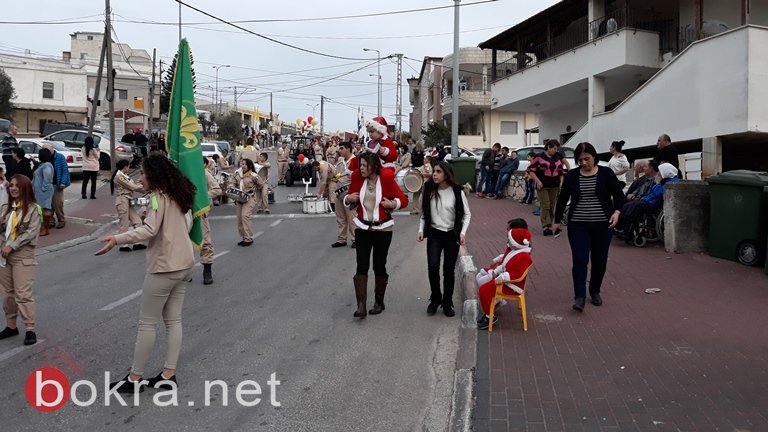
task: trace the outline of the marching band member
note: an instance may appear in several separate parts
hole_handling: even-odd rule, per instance
[[[432,168],[431,159],[432,159],[431,155],[425,155],[423,165],[417,168],[424,181],[425,182],[431,178],[433,170]],[[420,214],[421,198],[423,187],[417,192],[413,193],[413,207],[410,214]]]
[[[394,175],[395,169],[394,163],[398,158],[396,146],[392,139],[388,135],[387,123],[384,117],[376,117],[366,122],[366,128],[371,138],[365,146],[363,146],[363,151],[371,152],[378,155],[381,160],[381,167],[392,170]]]
[[[110,193],[115,196],[115,205],[117,212],[119,223],[119,228],[118,233],[122,234],[126,232],[130,229],[139,227],[142,223],[141,218],[134,208],[129,204],[135,192],[143,192],[142,186],[132,180],[128,173],[130,169],[128,160],[119,160],[116,165],[116,170],[114,171],[110,181]],[[119,251],[124,252],[146,249],[145,244],[137,243],[132,248],[128,245],[120,246]]]
[[[277,152],[278,174],[278,185],[285,184],[285,176],[288,169],[289,164],[289,160],[288,156],[289,152],[288,145],[287,143],[283,143],[283,145],[279,148]]]
[[[257,205],[256,191],[264,185],[263,180],[255,172],[255,167],[253,161],[247,158],[240,161],[240,167],[242,171],[242,176],[237,176],[239,183],[239,189],[248,194],[249,198],[247,202],[242,204],[237,203],[237,210],[238,230],[242,240],[237,245],[245,247],[253,245],[253,235],[251,225],[251,215],[254,209]]]
[[[8,187],[8,201],[0,209],[0,226],[3,234],[0,240],[2,258],[0,268],[0,285],[3,289],[5,298],[3,308],[6,320],[6,326],[0,333],[0,340],[18,335],[17,316],[21,315],[26,331],[23,345],[31,345],[37,342],[35,330],[35,304],[32,291],[36,275],[37,262],[35,258],[35,250],[42,221],[42,208],[36,203],[31,181],[22,174],[15,174],[10,180]]]
[[[268,198],[268,185],[269,187],[268,177],[269,169],[271,165],[268,161],[268,154],[265,152],[261,152],[258,158],[258,163],[260,167],[257,174],[262,180],[262,185],[257,187],[256,195],[258,206],[257,213],[270,213]]]
[[[246,142],[246,146],[240,151],[239,155],[238,164],[245,159],[249,159],[252,161],[257,161],[259,156],[259,151],[254,146],[254,139],[251,137],[249,137]]]
[[[208,285],[213,283],[212,274],[212,266],[215,252],[213,247],[210,226],[207,213],[202,216],[203,243],[200,252],[200,262],[203,267],[203,284]],[[211,202],[221,196],[222,191],[220,186],[208,168],[204,170],[206,176],[208,197]],[[212,164],[204,156],[203,160],[204,166],[208,166]]]
[[[356,248],[355,237],[355,226],[354,222],[355,212],[351,210],[344,205],[343,200],[350,186],[352,172],[357,168],[358,162],[358,158],[352,154],[352,143],[348,141],[340,142],[338,153],[340,157],[337,166],[336,174],[334,177],[336,184],[334,213],[336,214],[336,220],[339,230],[337,241],[330,246],[336,248],[346,246],[347,238],[349,236],[352,248]],[[346,190],[339,192],[338,188],[345,188]]]
[[[330,200],[330,194],[331,184],[335,175],[335,170],[331,164],[325,161],[319,161],[315,160],[312,164],[313,169],[318,173],[319,177],[318,188],[318,192],[317,194],[318,198],[325,198]]]
[[[331,165],[335,167],[338,161],[337,159],[338,153],[338,147],[337,143],[334,139],[327,148],[326,151],[326,159]]]
[[[408,205],[408,200],[397,184],[392,170],[382,169],[379,156],[369,151],[360,156],[359,169],[352,172],[349,193],[342,202],[348,207],[356,207],[357,215],[354,220],[356,227],[356,241],[360,241],[356,248],[357,268],[353,279],[358,308],[354,313],[354,317],[364,318],[367,314],[366,308],[368,272],[370,265],[371,254],[373,250],[373,267],[375,275],[375,302],[370,314],[380,314],[385,308],[383,301],[388,281],[386,263],[389,247],[391,243],[394,224],[391,212]]]
[[[320,161],[324,160],[323,153],[323,147],[322,143],[318,140],[316,140],[313,146],[314,158],[314,160],[319,161]]]

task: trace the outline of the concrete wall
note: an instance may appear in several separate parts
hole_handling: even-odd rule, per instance
[[[55,68],[42,63],[29,63],[17,66],[6,63],[0,63],[6,73],[12,80],[17,96],[14,102],[18,104],[31,104],[58,107],[66,106],[73,107],[86,107],[86,76],[78,70],[71,70],[68,66]],[[43,98],[43,82],[52,82],[54,86],[53,99]]]
[[[567,126],[571,125],[571,131],[579,130],[587,121],[588,117],[586,98],[585,103],[567,106],[540,113],[539,118],[539,128],[542,141],[546,139],[560,139],[560,135],[567,133]]]
[[[709,188],[707,182],[697,181],[683,181],[670,185],[665,189],[664,200],[664,242],[666,251],[675,253],[708,252],[708,247],[710,201]]]

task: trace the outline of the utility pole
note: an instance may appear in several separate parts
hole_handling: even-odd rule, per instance
[[[461,0],[454,0],[454,46],[452,62],[452,81],[452,90],[451,135],[451,158],[458,158],[459,101],[459,40],[460,4]]]
[[[323,136],[324,126],[324,96],[321,95],[320,108],[320,135]]]
[[[150,100],[149,101],[149,110],[148,127],[150,135],[152,134],[153,122],[154,98],[155,94],[155,77],[156,71],[155,67],[156,55],[156,49],[153,49],[153,58],[152,67],[153,65],[151,84],[149,95]]]
[[[97,108],[99,104],[101,83],[103,72],[106,53],[106,45],[103,41],[100,57],[98,70],[96,80],[94,94],[91,101],[91,110],[89,118],[88,129],[88,136],[92,136],[93,131],[95,122],[95,116]],[[105,28],[105,36],[106,34],[106,26]]]
[[[180,43],[182,39],[182,5],[180,1],[179,4],[178,14],[179,18],[178,21],[179,43]]]
[[[238,108],[237,101],[238,96],[237,91],[237,86],[234,86],[234,108],[236,112]]]
[[[403,54],[394,54],[397,58],[397,84],[396,107],[396,130],[400,137],[397,143],[401,143],[402,139],[402,62]]]
[[[109,103],[109,127],[110,149],[110,156],[111,168],[114,169],[117,161],[115,147],[115,143],[117,139],[115,135],[114,100],[114,82],[115,72],[113,68],[111,30],[112,32],[111,17],[111,11],[110,0],[105,0],[106,6],[106,26],[105,37],[107,65],[108,72],[107,99]]]
[[[276,146],[276,143],[274,141],[274,127],[275,129],[273,114],[273,95],[274,94],[270,93],[270,126],[269,130],[270,136],[270,142],[272,142],[273,146]]]

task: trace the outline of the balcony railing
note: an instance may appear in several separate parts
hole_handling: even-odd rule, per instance
[[[495,70],[497,78],[508,76],[526,68],[533,66],[544,60],[574,49],[590,41],[626,28],[631,28],[657,32],[660,36],[660,53],[671,52],[679,52],[691,43],[697,39],[695,33],[687,29],[678,28],[674,19],[662,17],[657,12],[631,8],[621,8],[589,23],[588,17],[583,17],[571,23],[565,32],[551,38],[549,42],[537,45],[531,44],[508,60],[497,64]]]

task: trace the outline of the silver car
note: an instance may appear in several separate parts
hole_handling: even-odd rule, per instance
[[[49,135],[43,139],[50,141],[56,141],[64,144],[65,146],[79,150],[83,147],[88,131],[76,130],[69,130],[63,130]],[[100,158],[99,160],[100,170],[111,170],[112,165],[110,155],[110,139],[106,134],[99,132],[93,132],[94,144],[100,149]],[[115,146],[116,156],[118,160],[125,160],[132,161],[134,154],[134,147],[130,144],[116,141]]]

